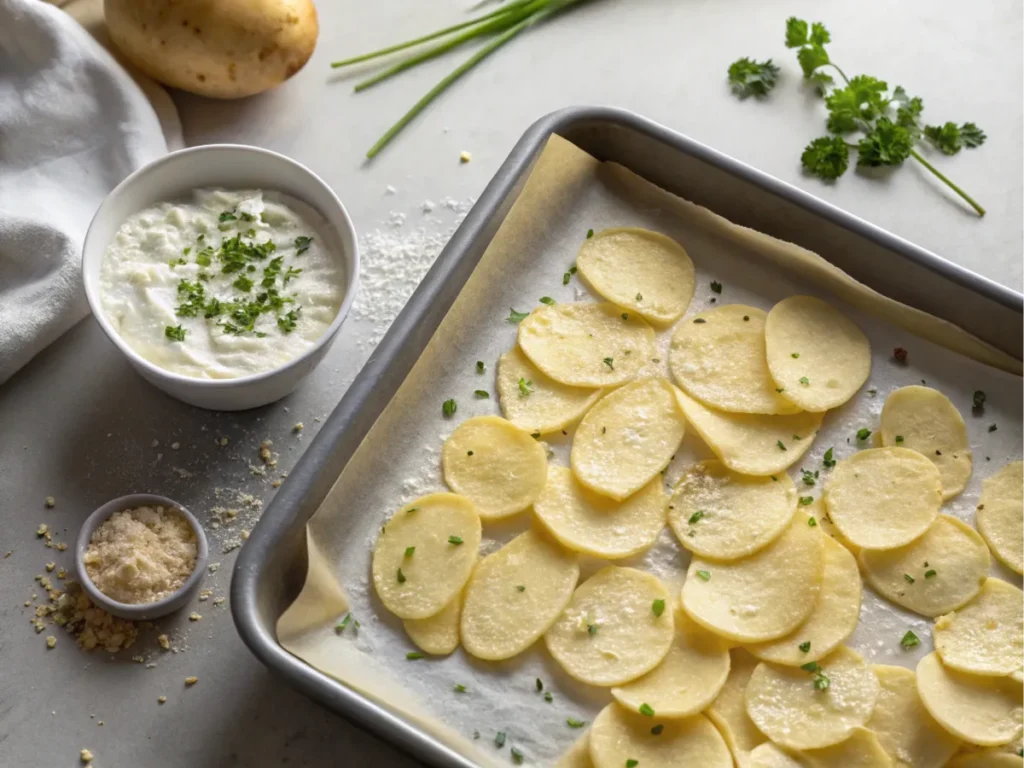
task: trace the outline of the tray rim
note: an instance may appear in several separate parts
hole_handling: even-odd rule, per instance
[[[304,526],[316,508],[303,510],[306,491],[319,475],[337,441],[372,396],[379,377],[385,374],[418,324],[434,303],[446,278],[463,259],[469,246],[482,234],[494,212],[529,170],[551,135],[562,133],[575,125],[604,122],[628,128],[730,173],[862,237],[991,301],[1024,315],[1024,296],[802,190],[671,129],[628,110],[601,106],[574,106],[557,110],[538,119],[522,135],[424,278],[299,461],[251,533],[234,566],[230,591],[232,616],[239,635],[251,652],[272,671],[282,676],[293,687],[418,760],[432,765],[473,767],[473,763],[372,700],[288,653],[277,641],[273,627],[263,625],[258,611],[260,574],[274,548],[297,526]]]

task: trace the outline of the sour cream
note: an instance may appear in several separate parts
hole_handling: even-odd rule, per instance
[[[231,379],[277,368],[311,349],[336,318],[343,298],[344,269],[325,235],[328,228],[320,215],[306,204],[277,193],[254,190],[233,191],[218,189],[194,191],[192,201],[161,203],[132,215],[122,224],[104,256],[100,272],[100,301],[104,314],[123,340],[139,355],[163,369],[194,378]]]

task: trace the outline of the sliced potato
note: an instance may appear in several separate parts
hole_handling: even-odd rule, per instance
[[[933,632],[935,648],[946,667],[969,673],[990,676],[1005,676],[1020,672],[1024,662],[1024,593],[1015,586],[996,578],[989,578],[984,581],[980,593],[965,605],[955,611],[938,617]]]
[[[578,421],[602,394],[602,390],[567,386],[552,379],[544,374],[534,366],[519,348],[516,347],[499,358],[497,372],[497,388],[503,413],[510,422],[530,433],[546,434],[566,429]]]
[[[659,734],[651,734],[653,718],[627,711],[615,702],[604,708],[595,720],[590,732],[590,754],[595,768],[622,768],[627,765],[645,768],[677,768],[682,765],[704,768],[732,768],[732,760],[723,738],[707,718],[702,715],[659,723],[664,726]]]
[[[983,481],[983,489],[976,515],[977,527],[994,554],[1003,564],[1018,574],[1024,573],[1024,462],[1016,461],[1007,465],[994,475]]]

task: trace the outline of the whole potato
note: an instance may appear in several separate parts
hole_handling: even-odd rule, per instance
[[[252,95],[274,87],[296,73],[312,55],[318,34],[317,13],[311,0],[104,0],[106,23],[111,39],[130,62],[146,74],[164,84],[201,95],[219,98],[237,98]]]

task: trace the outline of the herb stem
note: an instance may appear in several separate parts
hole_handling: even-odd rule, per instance
[[[986,210],[958,186],[931,164],[915,150],[911,149],[910,154],[920,163],[956,193],[964,200],[982,217],[986,214]]]
[[[840,75],[847,84],[848,85],[850,84],[850,80],[845,73],[839,66],[832,62],[829,62],[828,65],[835,69]]]
[[[367,158],[372,159],[395,138],[395,136],[438,96],[477,64],[521,32],[561,8],[561,4],[542,10],[517,22],[480,49],[432,88],[386,132],[367,152]]]
[[[377,58],[424,43],[480,23],[493,18],[507,14],[521,6],[528,4],[534,0],[516,0],[492,12],[471,20],[454,25],[414,39],[353,57],[331,63],[331,68],[339,68]]]

